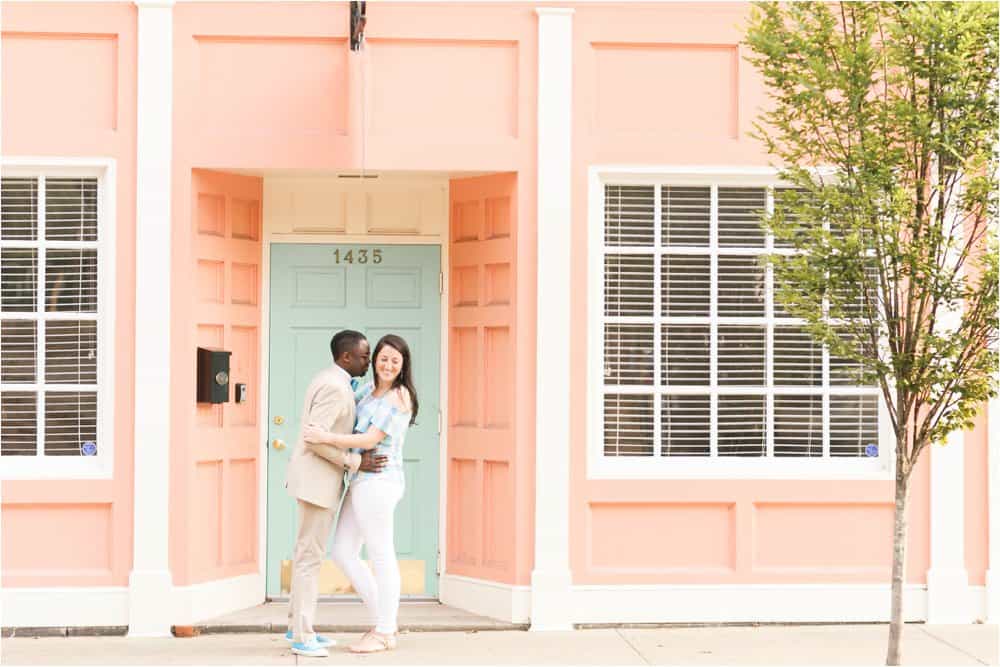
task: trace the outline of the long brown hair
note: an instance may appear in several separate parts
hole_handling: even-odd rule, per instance
[[[411,353],[407,343],[402,337],[392,334],[387,334],[378,341],[372,355],[372,370],[377,388],[378,380],[376,365],[379,354],[383,346],[388,346],[396,350],[402,357],[402,365],[399,373],[394,380],[390,389],[405,387],[409,394],[411,406],[411,412],[410,425],[415,424],[418,411],[418,400],[412,377]]]

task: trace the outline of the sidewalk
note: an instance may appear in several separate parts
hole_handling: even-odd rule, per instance
[[[269,633],[203,635],[195,638],[132,639],[124,637],[53,637],[4,639],[0,645],[0,665],[66,664],[71,665],[118,664],[190,665],[195,664],[343,665],[456,664],[487,665],[531,664],[628,665],[666,664],[695,665],[884,665],[888,625],[838,625],[832,626],[687,627],[616,629],[608,628],[546,633],[519,631],[409,632],[401,635],[397,651],[357,657],[336,646],[328,659],[299,658],[291,653],[281,634]],[[917,624],[905,628],[903,659],[905,665],[985,665],[998,663],[998,627],[993,625],[929,626]],[[338,633],[333,635],[343,647],[358,635]]]

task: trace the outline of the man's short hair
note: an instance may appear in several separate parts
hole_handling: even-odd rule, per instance
[[[366,340],[366,338],[362,333],[352,330],[342,330],[334,335],[331,341],[330,346],[334,361],[338,360],[344,352],[351,352],[359,345],[362,340]]]

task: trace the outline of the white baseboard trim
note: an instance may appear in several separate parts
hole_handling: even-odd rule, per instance
[[[995,624],[1000,624],[1000,576],[996,569],[991,568],[987,570],[986,575],[985,598],[985,622]]]
[[[263,573],[256,573],[174,588],[174,602],[173,625],[189,625],[212,619],[228,613],[262,604],[265,600],[265,585]]]
[[[442,603],[468,612],[511,623],[523,624],[529,622],[531,605],[531,590],[529,586],[519,586],[449,574],[443,574],[440,580],[439,597]]]
[[[128,626],[129,621],[129,589],[125,587],[56,587],[34,588],[6,587],[0,593],[0,627]]]
[[[129,587],[74,587],[20,588],[8,587],[0,591],[0,627],[69,627],[130,626]],[[256,573],[226,579],[172,588],[170,594],[171,600],[164,600],[160,603],[171,605],[170,625],[190,625],[263,603],[265,587],[262,574]]]
[[[716,585],[605,586],[574,586],[572,595],[573,623],[578,624],[633,623],[810,622],[884,622],[890,620],[890,585],[815,584],[781,585]],[[927,591],[924,585],[907,585],[904,590],[904,616],[907,621],[925,621],[927,617]],[[986,587],[970,587],[968,610],[971,620],[983,620],[986,612]]]

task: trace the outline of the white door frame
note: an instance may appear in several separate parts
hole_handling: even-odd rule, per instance
[[[262,220],[264,230],[262,242],[262,273],[260,301],[261,305],[260,366],[259,388],[260,402],[259,422],[262,426],[262,453],[258,488],[259,538],[259,571],[261,575],[263,600],[267,599],[266,565],[267,549],[267,493],[268,469],[267,460],[269,440],[267,436],[270,326],[270,257],[272,244],[314,245],[327,244],[401,245],[439,245],[441,249],[441,272],[443,276],[443,288],[441,296],[441,329],[440,388],[441,432],[439,436],[439,503],[438,514],[439,534],[438,547],[440,563],[438,597],[440,597],[440,581],[445,575],[447,523],[447,483],[448,361],[449,289],[449,245],[447,236],[448,224],[444,226],[445,234],[412,236],[394,235],[322,234],[274,233],[268,229],[267,220],[265,215]]]

